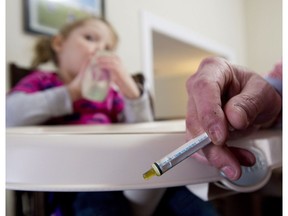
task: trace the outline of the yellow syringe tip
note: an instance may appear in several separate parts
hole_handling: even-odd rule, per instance
[[[151,178],[156,175],[156,173],[154,169],[152,167],[151,169],[144,173],[143,176],[144,179],[147,180]]]

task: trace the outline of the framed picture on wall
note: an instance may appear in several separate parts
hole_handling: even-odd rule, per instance
[[[24,16],[24,28],[26,32],[30,33],[48,35],[54,35],[65,24],[70,22],[84,17],[93,15],[103,17],[105,16],[104,11],[104,0],[42,0],[23,0]]]

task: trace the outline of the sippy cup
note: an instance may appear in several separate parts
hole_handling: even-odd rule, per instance
[[[85,99],[96,101],[104,101],[107,96],[109,90],[110,82],[110,74],[108,70],[100,69],[97,64],[97,57],[105,55],[109,55],[109,53],[105,52],[98,52],[92,59],[90,63],[86,69],[83,79],[82,88],[82,94]]]

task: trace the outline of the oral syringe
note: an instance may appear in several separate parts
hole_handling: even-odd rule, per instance
[[[208,136],[207,133],[204,133],[199,136],[189,141],[175,150],[170,153],[161,159],[157,161],[152,164],[152,168],[143,174],[143,178],[145,179],[149,179],[155,175],[160,176],[175,166],[179,163],[210,143],[211,143],[211,141]]]

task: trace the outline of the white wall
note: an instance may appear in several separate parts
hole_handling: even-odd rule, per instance
[[[249,64],[256,68],[260,67],[264,63],[259,59],[265,54],[265,62],[268,64],[278,58],[281,51],[281,46],[278,41],[276,44],[273,40],[280,38],[279,25],[279,7],[281,7],[281,0],[232,0],[201,0],[180,0],[176,1],[156,0],[105,0],[106,12],[107,18],[112,22],[119,33],[120,37],[120,45],[118,51],[129,71],[133,72],[142,70],[141,29],[140,11],[145,10],[162,18],[179,25],[221,44],[234,50],[239,64]],[[23,66],[28,66],[32,57],[32,44],[34,44],[35,36],[25,33],[22,26],[22,1],[16,0],[6,1],[6,62],[14,61]],[[263,40],[263,44],[260,52],[259,45],[255,43],[256,34],[253,38],[255,28],[251,27],[252,23],[259,23],[258,19],[260,15],[266,16],[269,14],[270,19],[269,29],[264,27],[268,22],[262,22],[261,28],[257,29],[257,35],[260,35]],[[259,1],[263,12],[259,11],[258,6]],[[248,37],[248,47],[246,44],[246,34]],[[245,22],[249,17],[249,21],[247,27]],[[252,53],[247,56],[247,50]],[[253,16],[257,10],[257,17]],[[273,35],[266,33],[272,31]],[[247,14],[244,8],[247,7]],[[278,17],[273,20],[272,17]],[[257,48],[259,52],[255,53]],[[266,61],[266,58],[272,61]],[[245,33],[248,29],[248,34]]]
[[[246,62],[245,55],[245,30],[243,2],[242,0],[216,0],[204,0],[200,1],[196,0],[180,0],[176,1],[156,0],[123,0],[119,1],[107,0],[107,9],[108,17],[118,28],[122,42],[118,52],[122,55],[132,71],[141,69],[141,40],[140,11],[144,10],[149,12],[176,25],[182,26],[188,29],[223,45],[235,49],[239,62],[244,63]]]
[[[265,73],[272,69],[273,65],[282,58],[282,0],[245,0],[246,6],[247,37],[247,63],[249,67],[260,73]]]
[[[35,39],[34,35],[24,33],[23,26],[23,18],[22,1],[16,0],[10,0],[6,2],[6,62],[14,61],[21,65],[28,66],[30,63],[33,54],[32,49]]]

